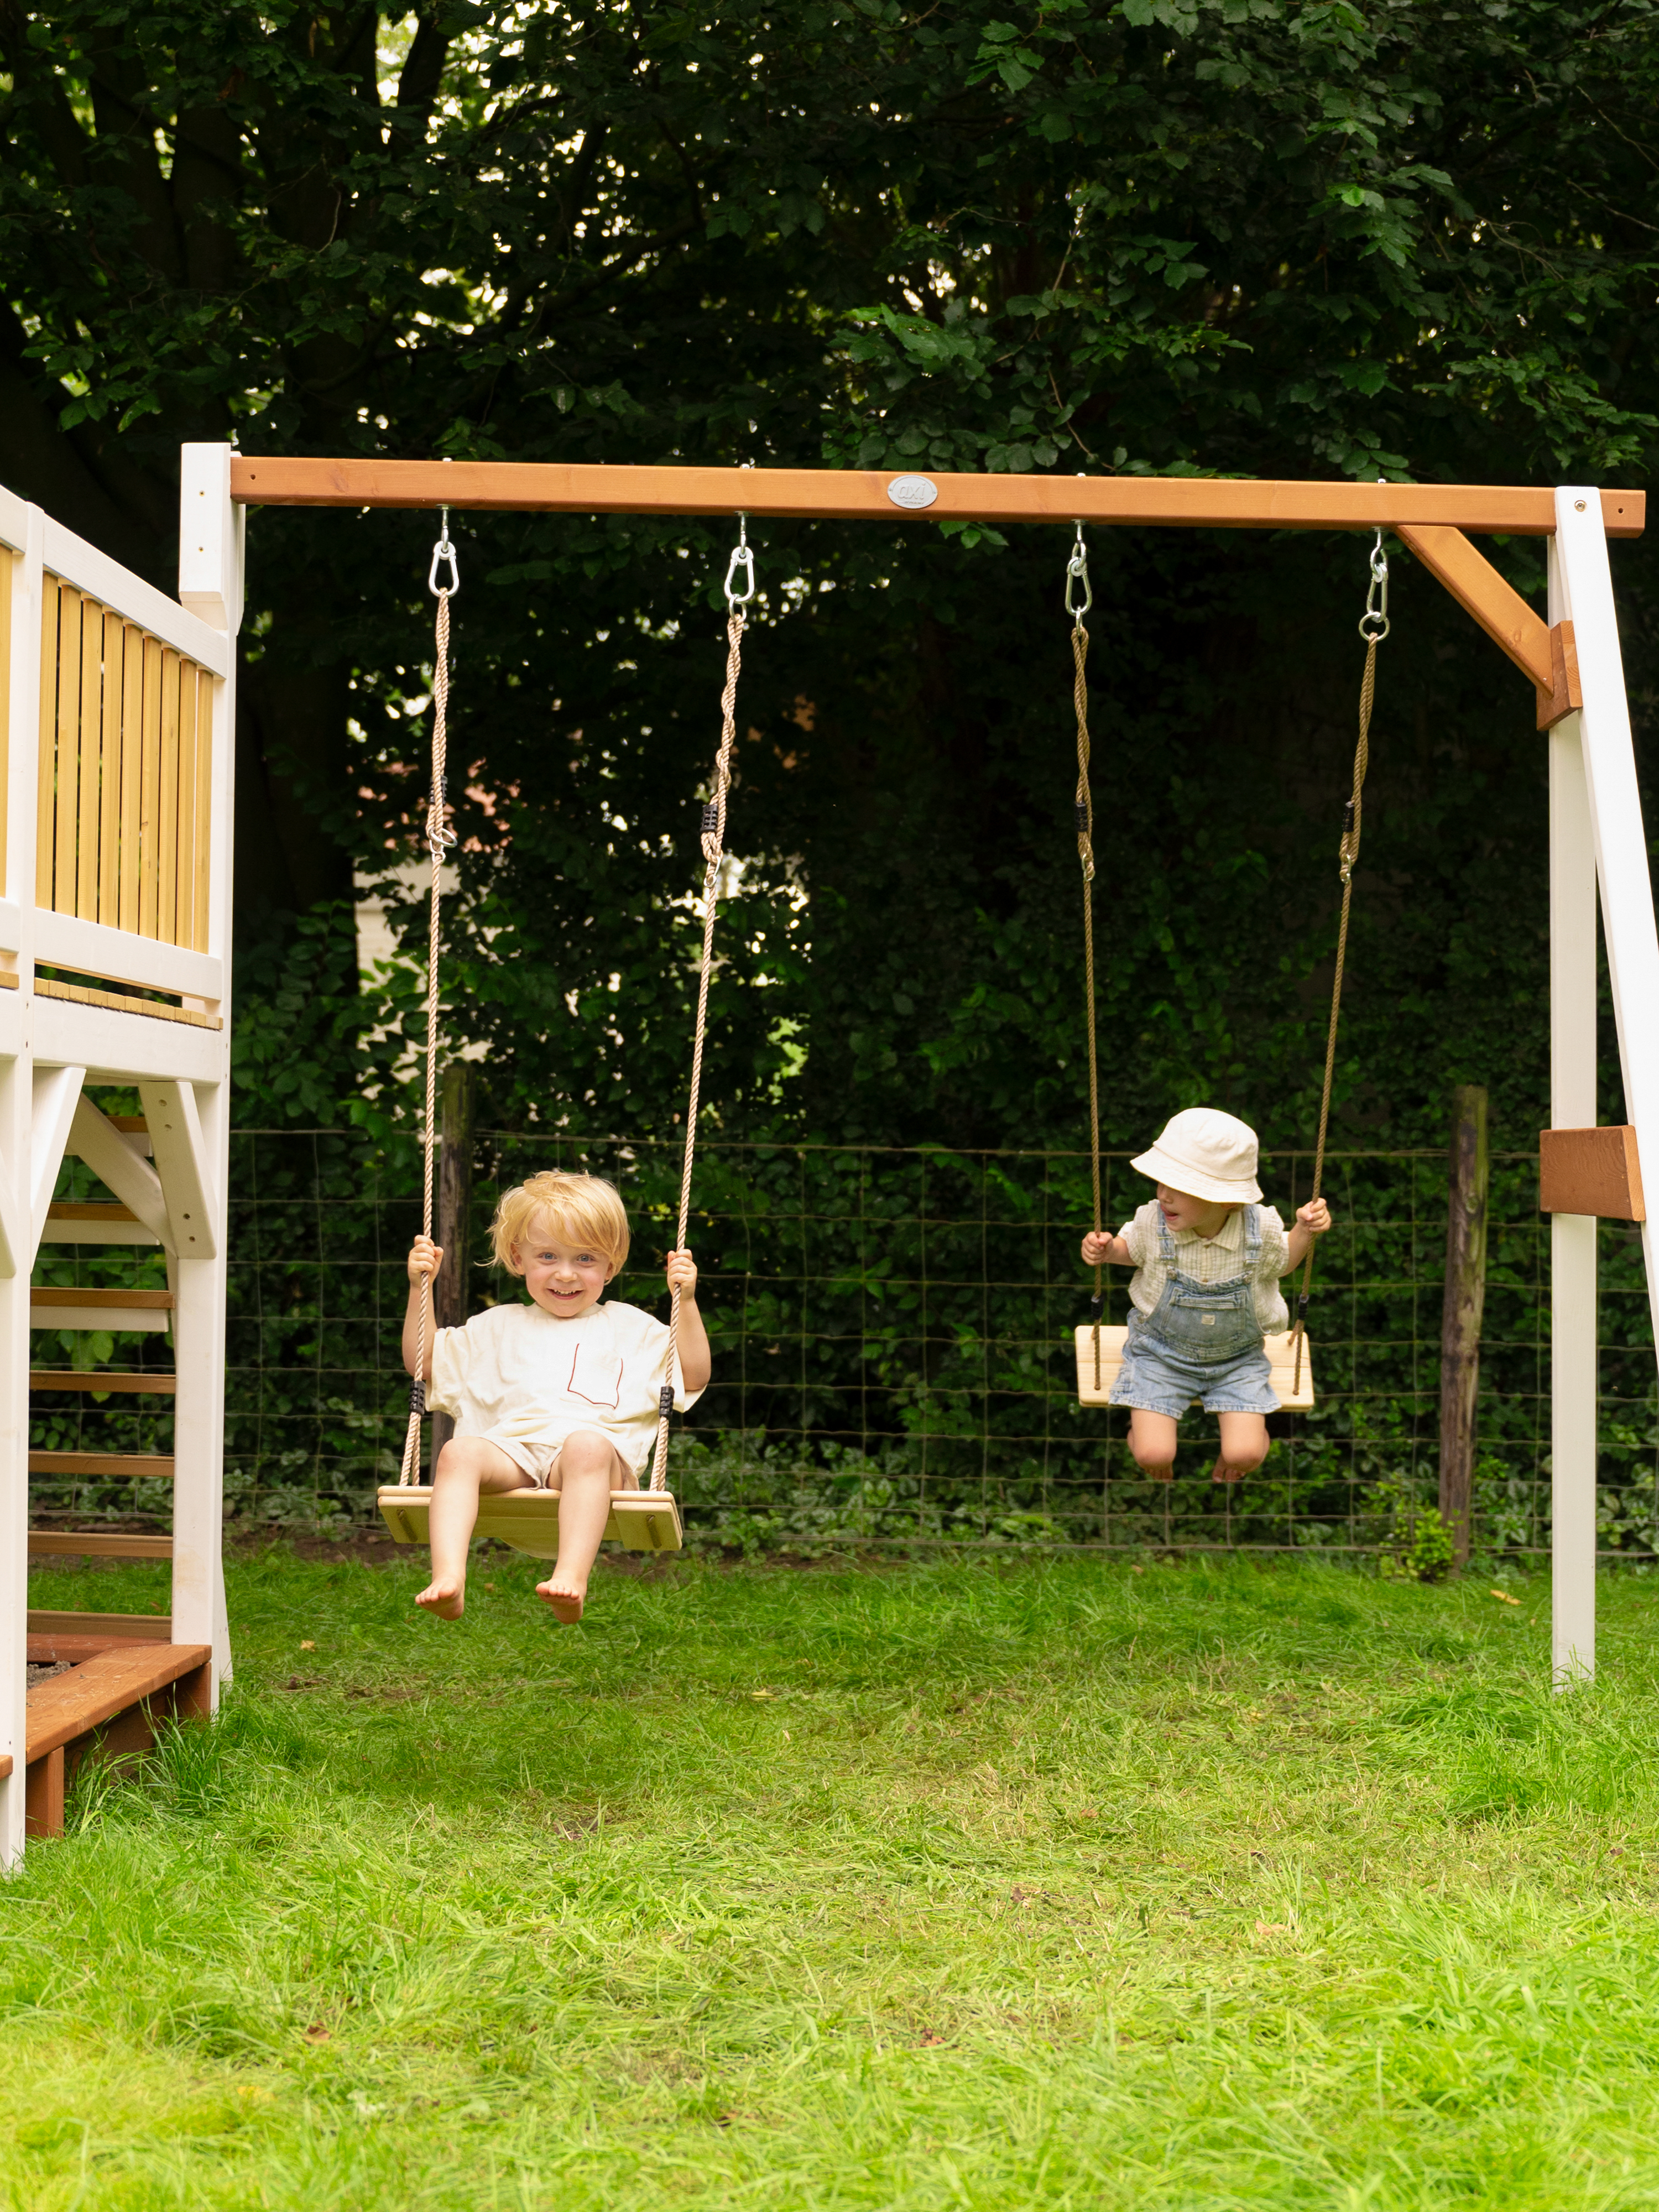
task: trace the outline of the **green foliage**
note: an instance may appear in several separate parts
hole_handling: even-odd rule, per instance
[[[832,0],[767,14],[740,0],[532,14],[483,1],[396,16],[316,5],[21,0],[0,14],[6,150],[0,156],[0,475],[128,562],[167,580],[178,439],[237,434],[247,453],[1241,473],[1521,481],[1646,472],[1656,422],[1655,173],[1644,152],[1659,64],[1651,5],[1291,5],[1291,0],[1046,0],[1042,9]],[[708,1089],[727,1127],[972,1145],[1077,1131],[1081,1087],[1060,532],[775,526],[762,532],[732,841],[746,864],[715,998]],[[684,1082],[700,788],[712,749],[726,531],[693,518],[465,517],[454,675],[460,884],[449,949],[452,1025],[488,1052],[490,1119],[661,1129]],[[1352,696],[1358,545],[1118,535],[1093,547],[1107,1127],[1125,1141],[1200,1094],[1238,1106],[1284,1142],[1310,1122]],[[429,680],[426,518],[264,511],[254,517],[239,786],[243,914],[241,1118],[287,1122],[365,1091],[395,1107],[328,933],[293,921],[414,852]],[[1400,560],[1339,1092],[1340,1126],[1374,1142],[1421,1139],[1452,1080],[1488,1080],[1499,1142],[1535,1127],[1542,1094],[1542,796],[1524,689],[1422,576]],[[1646,684],[1642,556],[1620,556],[1638,693]],[[410,1012],[401,986],[374,997],[369,1031]],[[1524,588],[1541,580],[1528,548],[1498,554]]]

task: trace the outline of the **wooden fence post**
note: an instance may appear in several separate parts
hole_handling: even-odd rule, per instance
[[[437,1327],[457,1327],[467,1319],[472,1166],[475,1069],[472,1063],[458,1058],[443,1069],[441,1083],[441,1141],[435,1221],[436,1240],[445,1254],[434,1289],[434,1321]],[[434,1469],[439,1454],[453,1432],[450,1415],[434,1412],[431,1417],[430,1464]]]
[[[1455,1090],[1449,1158],[1448,1226],[1441,1367],[1439,1510],[1453,1540],[1455,1565],[1466,1563],[1470,1550],[1473,1479],[1476,1446],[1479,1354],[1486,1283],[1489,1176],[1488,1098],[1485,1087],[1468,1085]]]

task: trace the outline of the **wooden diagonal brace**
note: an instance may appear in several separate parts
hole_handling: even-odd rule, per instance
[[[1546,731],[1583,704],[1571,623],[1548,625],[1459,530],[1446,526],[1399,525],[1396,534],[1536,687],[1538,728]]]

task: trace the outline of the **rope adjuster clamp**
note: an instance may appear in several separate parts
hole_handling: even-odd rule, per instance
[[[434,547],[428,575],[428,589],[436,596],[455,596],[460,589],[457,550],[449,538],[447,522],[447,507],[441,509],[441,535]],[[441,585],[438,580],[439,566],[444,562],[447,562],[451,580],[447,585]]]

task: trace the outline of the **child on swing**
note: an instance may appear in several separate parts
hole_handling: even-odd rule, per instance
[[[637,1488],[657,1432],[660,1394],[670,1376],[670,1328],[640,1309],[601,1297],[626,1261],[631,1236],[620,1196],[610,1184],[593,1176],[547,1170],[504,1194],[490,1231],[495,1261],[525,1283],[530,1302],[503,1304],[471,1317],[463,1327],[429,1331],[423,1369],[428,1408],[453,1415],[457,1431],[437,1459],[428,1516],[433,1578],[415,1601],[446,1620],[462,1615],[468,1550],[481,1495],[541,1486],[560,1493],[557,1559],[536,1593],[566,1625],[580,1620],[591,1571],[605,1529],[612,1489]],[[708,1338],[696,1302],[697,1271],[688,1249],[667,1255],[666,1284],[681,1293],[673,1405],[686,1410],[708,1384],[712,1369]],[[423,1284],[435,1277],[443,1251],[422,1235],[409,1253],[410,1294],[401,1343],[405,1370],[416,1373]]]
[[[1270,1445],[1264,1415],[1278,1410],[1263,1337],[1290,1324],[1278,1279],[1300,1267],[1315,1237],[1331,1228],[1330,1212],[1322,1198],[1299,1207],[1288,1236],[1278,1211],[1260,1205],[1257,1136],[1244,1122],[1218,1109],[1193,1109],[1177,1114],[1133,1167],[1157,1182],[1157,1193],[1116,1235],[1086,1233],[1081,1245],[1085,1264],[1131,1266],[1131,1310],[1122,1363],[1109,1402],[1131,1409],[1129,1448],[1142,1473],[1158,1481],[1172,1480],[1180,1417],[1195,1399],[1219,1419],[1219,1452],[1212,1473],[1214,1482],[1236,1482],[1260,1468]]]

